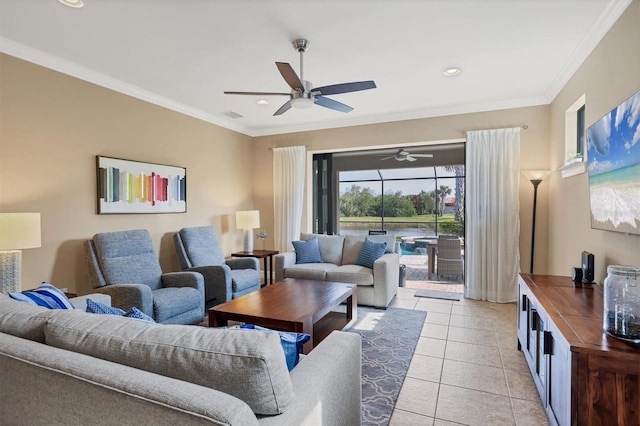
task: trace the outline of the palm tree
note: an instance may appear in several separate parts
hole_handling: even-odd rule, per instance
[[[452,193],[452,189],[447,186],[441,185],[439,189],[437,190],[439,201],[440,199],[440,205],[439,214],[441,217],[444,213],[445,207],[444,200],[446,196]]]

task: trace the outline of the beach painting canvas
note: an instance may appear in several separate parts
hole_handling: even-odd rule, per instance
[[[640,235],[640,90],[587,129],[587,145],[591,219],[592,228]]]

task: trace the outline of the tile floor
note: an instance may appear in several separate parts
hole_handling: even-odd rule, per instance
[[[522,353],[516,349],[516,305],[475,301],[462,298],[459,302],[414,297],[415,289],[405,287],[399,289],[398,295],[391,305],[400,308],[424,310],[428,312],[422,332],[390,422],[390,426],[423,425],[443,426],[448,425],[548,425],[547,419]]]

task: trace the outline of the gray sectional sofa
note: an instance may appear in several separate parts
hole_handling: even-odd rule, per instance
[[[254,330],[216,329],[185,325],[162,325],[119,316],[90,314],[79,310],[50,310],[18,302],[0,293],[0,424],[5,425],[91,425],[132,424],[174,425],[181,424],[254,425],[360,425],[361,395],[361,344],[359,334],[334,331],[292,370],[288,371],[277,333],[267,333]],[[72,300],[77,307],[83,300]]]
[[[379,235],[365,237],[349,235],[344,236],[334,235],[324,235],[303,233],[300,240],[308,240],[317,236],[322,263],[312,263],[296,264],[296,252],[287,252],[276,255],[276,281],[286,278],[292,278],[351,283],[358,285],[357,290],[358,304],[372,306],[380,308],[386,308],[397,293],[399,284],[399,255],[396,251],[396,245],[393,236]],[[385,254],[374,262],[372,269],[355,264],[365,238],[378,242],[385,241],[387,245]]]

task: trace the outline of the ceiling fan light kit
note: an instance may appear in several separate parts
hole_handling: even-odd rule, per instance
[[[265,92],[251,92],[225,91],[224,94],[261,96],[266,95],[276,95],[289,96],[289,100],[278,109],[273,115],[275,116],[280,115],[287,111],[293,107],[297,109],[307,109],[315,104],[330,109],[346,113],[354,110],[350,106],[326,97],[326,95],[333,95],[371,89],[376,88],[375,81],[364,81],[337,84],[314,88],[310,81],[303,80],[303,55],[309,47],[309,41],[305,39],[297,39],[293,41],[293,46],[296,51],[300,53],[300,76],[298,76],[289,63],[280,62],[276,62],[276,66],[284,79],[291,88],[291,93]]]

